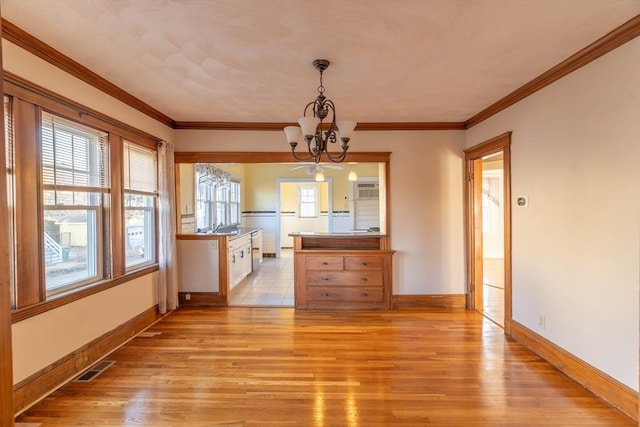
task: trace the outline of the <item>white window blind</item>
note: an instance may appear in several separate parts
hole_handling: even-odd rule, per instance
[[[135,145],[131,143],[125,142],[124,147],[124,187],[127,192],[134,192],[153,195],[157,194],[157,152]]]
[[[108,134],[104,132],[43,112],[42,119],[42,163],[43,183],[46,190],[69,191],[81,191],[104,192],[109,186],[108,161]],[[53,204],[59,204],[59,199]]]

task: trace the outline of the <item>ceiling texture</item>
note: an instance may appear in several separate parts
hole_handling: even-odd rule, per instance
[[[294,122],[301,116],[305,105],[316,97],[320,76],[310,63],[318,57],[332,61],[324,76],[326,95],[335,102],[338,118],[366,122],[463,122],[556,65],[640,13],[640,0],[190,0],[2,0],[2,17],[175,121],[236,122]]]

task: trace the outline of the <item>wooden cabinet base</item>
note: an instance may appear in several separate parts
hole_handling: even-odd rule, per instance
[[[336,245],[336,241],[330,238],[314,240],[313,248],[307,249],[302,241],[295,239],[304,239],[304,237],[294,237],[295,250],[294,257],[295,304],[297,309],[331,309],[364,310],[376,309],[387,310],[391,308],[392,281],[392,258],[394,251],[385,249],[382,243],[376,247],[372,247],[369,237],[362,247],[358,247],[358,238],[350,239],[349,244],[343,248]],[[322,248],[322,242],[326,242],[327,249]]]

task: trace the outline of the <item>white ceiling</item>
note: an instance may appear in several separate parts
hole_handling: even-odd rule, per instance
[[[464,121],[636,15],[640,13],[640,0],[196,0],[2,0],[2,17],[175,120],[180,121],[289,122],[300,117],[305,104],[317,96],[318,74],[311,64],[313,59],[325,58],[333,62],[323,76],[327,97],[335,101],[339,118],[367,122],[411,122]]]

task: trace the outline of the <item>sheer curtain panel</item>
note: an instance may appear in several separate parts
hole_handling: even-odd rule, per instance
[[[175,234],[176,228],[173,206],[175,205],[174,148],[172,144],[164,141],[159,143],[158,154],[159,200],[159,234],[158,255],[159,265],[158,288],[158,304],[159,312],[163,314],[170,310],[177,308],[178,298],[176,263],[177,258]]]

